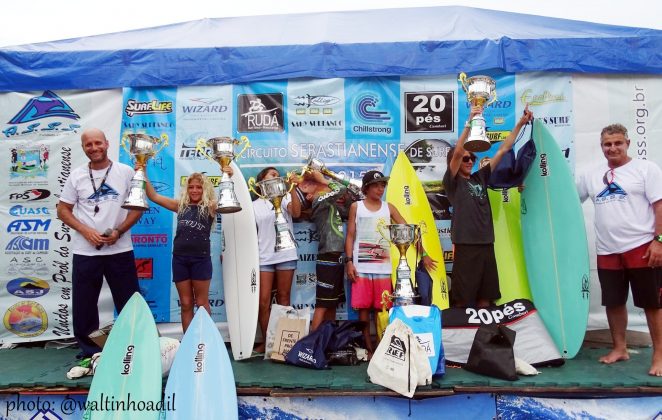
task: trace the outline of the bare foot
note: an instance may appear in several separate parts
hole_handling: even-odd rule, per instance
[[[264,353],[265,351],[265,344],[263,343],[254,347],[254,352],[257,353]]]
[[[653,376],[662,377],[662,352],[658,355],[656,351],[653,356],[653,361],[651,367],[649,371],[649,375]]]
[[[626,349],[612,349],[612,351],[606,355],[599,358],[599,362],[606,364],[611,364],[620,361],[625,361],[630,359],[629,355]]]

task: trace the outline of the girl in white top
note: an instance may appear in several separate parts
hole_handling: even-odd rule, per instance
[[[258,198],[253,202],[253,206],[258,233],[258,241],[260,260],[260,288],[258,322],[264,339],[268,327],[274,280],[276,289],[276,302],[280,305],[290,306],[290,298],[291,286],[295,270],[297,266],[298,257],[296,249],[291,249],[275,252],[276,234],[274,224],[276,217],[272,203],[268,199]],[[297,194],[288,194],[283,199],[281,205],[282,211],[291,232],[293,231],[292,217],[299,217],[301,210],[301,203]],[[266,167],[256,177],[258,182],[279,177],[280,175],[277,169],[273,167]],[[265,352],[265,342],[255,347],[256,354]]]

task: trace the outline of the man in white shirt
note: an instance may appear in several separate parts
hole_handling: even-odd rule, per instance
[[[143,214],[139,211],[121,209],[122,205],[129,191],[134,172],[132,168],[119,162],[112,162],[107,155],[109,145],[104,133],[97,129],[86,129],[81,136],[81,143],[84,153],[89,159],[88,163],[72,171],[64,186],[57,208],[58,218],[76,231],[73,240],[72,307],[74,335],[80,345],[82,358],[87,358],[100,351],[99,347],[89,339],[88,335],[100,327],[97,304],[104,276],[109,286],[116,309],[119,313],[133,293],[139,290],[131,237],[129,229]]]
[[[595,219],[597,266],[602,292],[602,303],[606,308],[607,317],[613,341],[613,347],[610,353],[600,358],[600,362],[608,364],[629,359],[626,343],[628,285],[632,289],[634,305],[644,309],[653,345],[653,356],[649,375],[662,376],[662,315],[661,304],[662,280],[662,172],[657,165],[647,160],[632,159],[627,153],[630,143],[626,128],[620,124],[611,124],[601,131],[601,148],[607,160],[579,177],[577,185],[581,201],[591,198],[595,206]]]

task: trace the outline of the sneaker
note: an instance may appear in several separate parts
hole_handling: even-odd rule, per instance
[[[76,366],[71,367],[66,374],[68,379],[76,379],[92,374],[93,370],[92,369],[92,357],[86,357],[79,360]]]

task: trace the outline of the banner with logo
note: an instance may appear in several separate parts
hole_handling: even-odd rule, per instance
[[[340,176],[359,180],[367,170],[378,169],[388,173],[399,150],[405,150],[422,180],[434,213],[448,271],[452,269],[452,245],[450,241],[451,207],[440,183],[446,170],[446,158],[469,114],[466,96],[455,75],[432,77],[398,78],[303,79],[218,86],[200,86],[160,89],[125,89],[121,97],[118,92],[55,92],[13,93],[0,95],[0,129],[7,182],[1,186],[0,210],[5,234],[0,241],[3,247],[0,299],[4,311],[0,341],[34,340],[70,334],[70,252],[68,245],[72,232],[54,217],[58,193],[71,168],[87,161],[79,146],[81,128],[88,126],[103,128],[111,142],[111,154],[130,164],[130,156],[120,145],[120,138],[134,132],[168,140],[168,144],[147,166],[147,173],[159,193],[177,199],[187,175],[194,171],[206,173],[216,184],[220,178],[220,166],[204,157],[209,148],[196,149],[197,140],[220,136],[248,137],[252,146],[236,161],[247,179],[266,166],[274,166],[283,174],[301,168],[309,156],[315,157]],[[661,79],[657,77],[604,77],[546,73],[508,74],[497,72],[488,74],[497,81],[497,100],[485,109],[488,135],[495,143],[492,153],[513,127],[525,105],[552,131],[573,168],[580,172],[603,159],[598,142],[601,127],[619,120],[631,130],[630,156],[662,162],[662,145],[654,140],[662,135]],[[158,322],[179,322],[179,298],[171,281],[171,256],[176,214],[153,204],[132,231],[141,286]],[[317,235],[313,224],[304,221],[295,224],[294,234],[298,244],[299,263],[292,286],[292,303],[299,308],[314,308]],[[211,236],[214,269],[210,297],[214,320],[225,321],[221,271],[222,225],[218,223]],[[603,309],[592,300],[591,325],[604,325]],[[587,204],[586,217],[592,249],[592,207]],[[102,317],[112,316],[112,306],[102,297]],[[339,311],[339,317],[354,317],[346,302]],[[594,275],[593,290],[600,290]],[[53,329],[61,321],[62,331]]]
[[[4,182],[0,183],[0,219],[3,232],[0,236],[0,268],[0,343],[9,343],[67,338],[73,336],[71,324],[71,290],[72,256],[71,243],[73,231],[56,218],[56,206],[61,189],[73,169],[88,162],[81,147],[80,133],[84,128],[95,127],[104,131],[111,144],[111,158],[117,155],[117,142],[120,114],[121,92],[117,90],[92,92],[56,92],[50,91],[0,94],[0,156]]]

